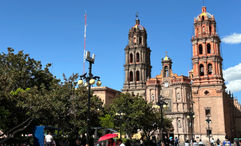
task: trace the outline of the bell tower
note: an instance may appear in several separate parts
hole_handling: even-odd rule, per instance
[[[163,78],[171,77],[172,75],[172,60],[166,55],[162,60],[162,69],[161,74]]]
[[[141,96],[145,97],[145,93],[146,83],[147,79],[151,77],[150,53],[151,51],[149,47],[147,47],[147,34],[145,29],[140,23],[138,16],[136,18],[136,23],[129,31],[129,33],[128,38],[129,42],[125,49],[125,66],[124,64],[125,72],[125,80],[124,85],[122,91],[125,92],[134,93],[135,95],[139,94]]]
[[[192,38],[193,52],[193,56],[192,60],[193,64],[193,82],[195,85],[208,84],[220,84],[220,85],[224,83],[222,72],[222,58],[220,54],[220,39],[216,31],[216,23],[213,15],[210,14],[206,12],[206,6],[202,7],[202,12],[198,17],[194,19],[194,25],[195,33],[193,37]]]
[[[225,135],[230,135],[227,112],[228,107],[225,105],[225,101],[227,100],[222,70],[222,59],[220,51],[220,45],[221,41],[216,31],[216,22],[214,16],[207,12],[206,8],[204,5],[202,8],[202,13],[195,18],[194,19],[194,27],[195,31],[194,35],[191,40],[192,44],[193,52],[192,62],[193,66],[192,83],[193,108],[195,116],[194,123],[194,134],[204,141],[208,141],[207,134],[211,135],[215,139],[225,139]],[[207,119],[211,120],[212,122],[207,124]]]

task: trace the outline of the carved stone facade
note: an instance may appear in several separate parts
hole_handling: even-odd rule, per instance
[[[208,142],[207,132],[210,132],[210,136],[216,140],[218,138],[223,141],[225,137],[232,139],[235,137],[241,137],[241,128],[240,124],[241,120],[241,113],[240,104],[233,98],[232,94],[225,91],[226,87],[224,82],[222,70],[222,59],[220,51],[220,45],[221,41],[216,31],[216,22],[214,16],[206,11],[206,7],[202,7],[202,13],[194,19],[194,25],[195,33],[191,40],[193,48],[193,56],[192,58],[193,68],[189,73],[189,77],[181,75],[173,74],[172,69],[172,60],[166,55],[162,60],[162,67],[161,74],[153,78],[150,78],[151,73],[150,56],[150,48],[148,48],[146,40],[147,36],[146,31],[142,25],[141,27],[139,19],[136,20],[136,25],[129,30],[129,43],[125,49],[125,81],[122,91],[141,95],[144,98],[149,102],[156,104],[158,100],[158,96],[163,96],[165,101],[168,103],[168,107],[165,111],[166,116],[171,119],[174,129],[171,133],[174,137],[178,137],[182,142],[193,137],[197,140],[202,139],[205,143]],[[195,116],[194,120],[187,119],[190,114],[194,112]],[[206,121],[209,117],[212,122],[208,125]]]
[[[162,60],[162,70],[160,75],[158,75],[154,78],[149,79],[147,82],[146,95],[146,100],[149,102],[153,102],[151,103],[156,104],[158,100],[158,96],[160,96],[164,97],[164,101],[168,104],[166,109],[165,110],[165,114],[168,118],[172,120],[172,123],[174,130],[169,133],[170,136],[170,134],[175,137],[178,137],[180,141],[184,141],[184,140],[188,139],[188,135],[190,132],[191,128],[188,121],[187,114],[189,112],[192,99],[191,95],[190,80],[188,77],[182,75],[180,76],[176,75],[178,74],[173,74],[172,69],[172,60],[167,56],[165,56]]]

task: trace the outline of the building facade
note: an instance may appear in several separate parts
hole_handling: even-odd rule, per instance
[[[162,60],[162,67],[161,74],[156,76],[155,78],[151,78],[147,80],[146,95],[145,97],[147,101],[156,104],[160,95],[167,104],[167,106],[165,109],[165,114],[167,118],[172,119],[172,123],[174,130],[169,132],[169,136],[171,136],[178,137],[180,141],[183,141],[188,138],[191,128],[189,125],[189,120],[187,117],[188,112],[191,110],[190,103],[192,101],[191,96],[190,79],[187,77],[182,75],[180,76],[177,75],[172,72],[172,60],[166,55]]]
[[[166,55],[162,60],[162,68],[161,73],[153,78],[151,78],[150,50],[147,46],[147,34],[145,28],[140,24],[140,20],[136,18],[136,24],[129,30],[129,42],[125,50],[125,81],[122,91],[131,93],[138,94],[144,98],[149,102],[156,104],[159,96],[162,96],[168,105],[168,109],[165,110],[166,116],[171,119],[174,129],[171,133],[182,141],[189,140],[193,138],[206,142],[211,138],[223,140],[226,138],[232,139],[235,137],[241,137],[241,127],[238,126],[241,120],[241,112],[240,105],[234,98],[231,93],[227,93],[222,71],[222,59],[220,51],[220,45],[221,41],[216,31],[216,22],[214,16],[207,12],[206,7],[204,6],[200,15],[197,16],[194,20],[194,34],[191,39],[193,56],[192,59],[193,68],[189,73],[189,77],[172,73],[172,60]],[[196,118],[190,118],[193,112]]]
[[[219,138],[224,139],[227,134],[231,137],[230,129],[232,129],[231,125],[227,120],[231,118],[228,112],[228,107],[226,107],[225,100],[227,103],[230,97],[226,95],[224,81],[222,71],[222,59],[220,51],[220,39],[216,31],[216,24],[214,16],[206,11],[206,7],[202,7],[202,13],[194,19],[194,25],[195,33],[192,38],[193,54],[192,61],[193,65],[192,80],[192,93],[194,104],[194,111],[196,115],[195,121],[194,132],[201,139],[207,139],[206,135],[209,133],[215,138]],[[211,119],[212,122],[206,123],[207,118]]]
[[[136,24],[129,30],[129,34],[128,36],[129,42],[125,49],[125,66],[124,64],[125,72],[125,77],[124,86],[122,90],[123,92],[127,92],[134,93],[135,95],[139,94],[141,96],[145,96],[146,83],[147,79],[151,77],[150,52],[151,52],[150,48],[147,47],[147,34],[145,29],[140,23],[140,21],[138,17],[136,19]]]
[[[92,87],[91,90],[93,91],[93,95],[95,95],[99,97],[103,103],[103,105],[108,106],[113,103],[114,100],[121,92],[108,87]]]

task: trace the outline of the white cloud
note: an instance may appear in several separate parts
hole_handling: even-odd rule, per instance
[[[228,83],[226,86],[228,88],[226,89],[232,92],[236,92],[241,91],[241,80],[237,80],[229,82]]]
[[[222,38],[222,42],[229,44],[237,44],[241,43],[241,34],[235,33],[232,34],[227,36],[225,36]]]
[[[227,90],[229,90],[233,92],[236,92],[241,91],[241,63],[238,64],[238,65],[231,67],[223,71],[224,78],[227,84],[226,87],[227,85]]]

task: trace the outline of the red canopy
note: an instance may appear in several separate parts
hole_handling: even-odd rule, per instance
[[[118,136],[118,134],[107,134],[105,135],[101,137],[100,137],[98,141],[103,141],[108,139],[113,138]]]

